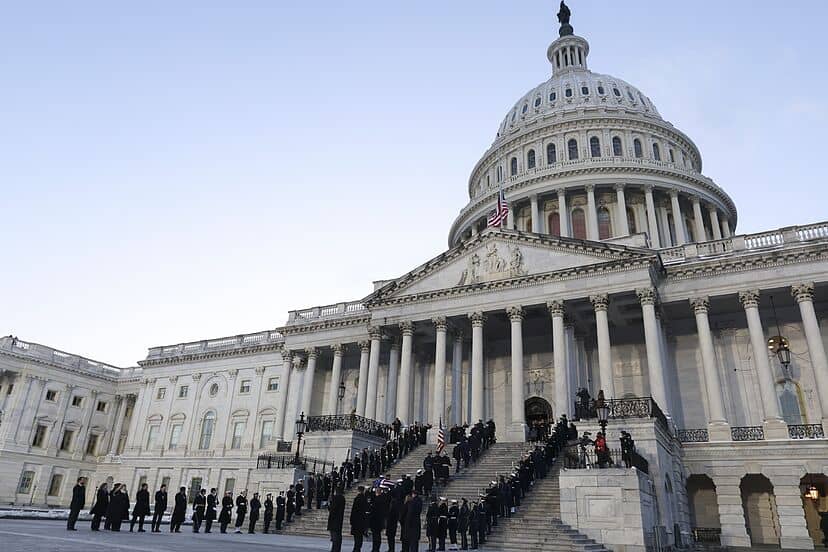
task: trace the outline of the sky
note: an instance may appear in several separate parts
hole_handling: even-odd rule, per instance
[[[500,121],[518,98],[552,74],[544,52],[557,33],[557,3],[549,0],[314,1],[55,1],[5,2],[0,19],[0,230],[5,238],[0,263],[0,332],[120,366],[134,366],[149,347],[270,329],[284,324],[289,310],[362,298],[372,291],[372,281],[401,275],[447,248],[448,228],[467,201],[468,173],[493,140]],[[729,193],[739,209],[738,234],[827,220],[825,171],[816,168],[826,149],[828,48],[824,35],[828,1],[786,2],[746,0],[678,2],[570,0],[574,30],[590,42],[589,68],[621,78],[640,88],[667,119],[693,139],[702,153],[705,173]]]

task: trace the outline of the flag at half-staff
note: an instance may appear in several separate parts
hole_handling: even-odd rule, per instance
[[[507,218],[509,211],[509,207],[505,199],[505,196],[502,187],[500,187],[498,194],[495,210],[491,212],[487,220],[487,227],[495,227],[500,226]]]

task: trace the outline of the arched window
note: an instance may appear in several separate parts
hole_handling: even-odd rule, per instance
[[[654,143],[653,144],[653,156],[656,161],[660,161],[661,160],[660,149],[658,144]]]
[[[605,90],[603,86],[601,85],[600,85],[597,87],[597,91],[599,95],[605,95]]]
[[[615,156],[622,156],[623,153],[622,148],[621,140],[618,136],[614,136],[612,140],[613,154]]]
[[[673,149],[669,149],[669,155],[670,161],[671,163],[675,163],[675,158],[674,151]]]
[[[547,164],[552,164],[557,162],[556,153],[556,147],[554,143],[548,143],[546,151],[547,160]]]
[[[579,239],[586,239],[586,223],[584,211],[581,209],[576,209],[572,211],[571,216],[572,229],[573,237]]]
[[[517,174],[518,170],[518,162],[516,157],[512,157],[510,161],[510,176],[514,176]]]
[[[634,148],[634,154],[636,158],[642,158],[643,154],[642,146],[640,141],[637,137],[633,142]]]
[[[582,86],[581,89],[581,94],[585,96],[589,95],[589,88],[586,86]]]
[[[568,148],[568,157],[570,160],[574,160],[578,159],[578,146],[577,142],[574,138],[569,140],[567,144]]]
[[[572,89],[570,88],[566,88],[565,91],[565,96],[568,97],[572,97]]]
[[[637,233],[637,230],[635,218],[634,211],[631,207],[627,207],[626,212],[627,220],[630,234],[634,234]]]
[[[204,416],[202,423],[201,432],[199,442],[199,449],[205,450],[210,448],[212,438],[215,424],[215,412],[209,411]]]
[[[598,138],[594,136],[590,138],[590,151],[592,157],[600,157],[601,154],[600,142]]]
[[[617,97],[621,97],[621,93],[620,91],[617,87],[613,87],[613,94]]]
[[[527,169],[531,169],[535,168],[536,164],[535,153],[534,149],[530,149],[527,154]]]
[[[548,226],[549,234],[555,236],[560,236],[560,216],[558,212],[554,212],[548,215]]]
[[[549,101],[552,102],[556,101],[557,96],[556,91],[551,91],[549,95]]]
[[[611,226],[610,215],[608,209],[601,207],[597,212],[598,229],[599,233],[599,239],[603,240],[611,238]]]
[[[528,105],[529,104],[525,103],[522,108],[522,112],[524,115],[527,111],[528,109]]]
[[[805,421],[801,410],[799,389],[797,382],[787,381],[786,382],[777,384],[777,390],[783,418],[787,424],[794,425],[803,424]]]
[[[541,102],[541,98],[540,97],[536,97],[534,101],[534,107],[536,108],[540,106]]]

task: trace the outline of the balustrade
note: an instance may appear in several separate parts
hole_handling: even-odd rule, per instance
[[[798,424],[788,426],[789,437],[792,439],[820,439],[825,438],[824,427],[820,424]]]
[[[680,429],[676,431],[676,435],[679,441],[683,443],[702,442],[709,442],[709,434],[707,429]]]
[[[355,431],[386,439],[390,438],[391,426],[377,421],[353,414],[348,414],[344,415],[311,416],[308,419],[306,432],[321,431]]]
[[[763,427],[761,426],[745,426],[741,427],[737,426],[738,427],[731,427],[731,437],[733,441],[756,441],[765,439]]]
[[[610,409],[608,419],[643,418],[652,418],[656,420],[663,429],[669,433],[669,426],[666,417],[655,401],[652,397],[635,397],[637,398],[619,399],[609,399],[604,402]],[[597,419],[597,415],[594,404],[585,404],[582,402],[576,402],[574,410],[576,420],[591,419]]]
[[[334,467],[334,463],[331,461],[305,456],[298,456],[287,454],[260,454],[257,460],[257,469],[287,469],[300,468],[307,472],[325,473]]]

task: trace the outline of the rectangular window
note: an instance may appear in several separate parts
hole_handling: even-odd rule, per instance
[[[233,435],[231,445],[231,449],[240,449],[245,428],[245,422],[235,422],[233,430]]]
[[[74,431],[70,430],[64,430],[60,445],[60,450],[65,451],[70,451],[74,435]]]
[[[83,403],[83,397],[77,395],[72,397],[72,406],[75,407],[81,407]]]
[[[193,503],[196,496],[200,490],[202,482],[202,478],[191,478],[191,484],[188,495],[189,502]]]
[[[57,391],[53,390],[47,390],[45,400],[51,402],[56,402],[57,398]]]
[[[239,392],[243,394],[245,393],[249,393],[250,392],[251,384],[251,380],[242,380],[240,386],[240,390]]]
[[[175,424],[171,427],[171,431],[169,445],[169,449],[173,450],[177,448],[179,444],[183,424]]]
[[[48,492],[48,496],[59,496],[61,487],[62,485],[63,475],[59,474],[53,474],[50,482]]]
[[[225,481],[225,485],[224,492],[231,492],[231,494],[234,490],[235,484],[236,481],[235,478],[227,478]]]
[[[47,426],[42,424],[38,424],[32,441],[32,446],[35,447],[42,448],[45,441],[45,437],[47,432]]]
[[[7,395],[11,395],[12,393],[14,388],[14,384],[12,383],[8,385],[7,391]]]
[[[18,494],[28,494],[32,491],[32,486],[35,475],[35,471],[27,471],[22,472],[17,491]]]
[[[262,421],[262,427],[260,441],[260,448],[264,448],[270,445],[273,441],[273,437],[274,421],[270,420],[271,421]]]
[[[188,385],[183,385],[179,387],[179,391],[178,396],[180,398],[187,398],[189,389]]]
[[[267,391],[277,391],[278,389],[279,378],[277,377],[271,377],[273,378],[269,378],[268,382]]]
[[[159,425],[151,425],[148,430],[147,445],[147,449],[154,449],[157,443],[157,439],[159,430]]]
[[[157,391],[156,400],[160,400],[164,399],[166,392],[166,388],[161,387]]]
[[[162,480],[161,484],[169,489],[171,478],[168,476],[166,476],[162,478]]]
[[[87,455],[95,455],[97,447],[99,436],[95,434],[90,434],[85,451]]]
[[[105,401],[97,401],[96,411],[101,413],[105,413],[107,409],[107,402]]]

